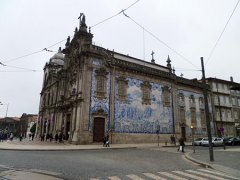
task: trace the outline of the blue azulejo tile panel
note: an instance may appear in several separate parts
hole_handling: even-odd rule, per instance
[[[117,89],[118,91],[118,85],[116,80],[115,83],[115,98],[114,104],[115,102],[114,108],[115,106],[114,113],[114,128],[115,132],[124,133],[156,133],[158,125],[160,128],[160,133],[173,133],[173,128],[172,107],[163,107],[162,85],[153,83],[151,83],[152,88],[151,89],[151,105],[146,105],[142,104],[142,95],[141,84],[143,81],[136,79],[131,78],[127,78],[128,82],[127,94],[128,98],[126,103],[126,101],[123,102],[118,100]]]
[[[105,128],[105,130],[109,129],[109,106],[110,88],[110,73],[108,73],[107,77],[106,75],[107,79],[107,95],[105,99],[99,99],[95,97],[94,96],[95,86],[96,76],[96,72],[95,74],[96,69],[93,69],[92,73],[91,86],[91,91],[90,104],[89,121],[89,130],[90,132],[93,128],[92,125],[93,123],[92,114],[97,112],[99,110],[103,110],[107,116]],[[95,59],[96,63],[98,62]]]

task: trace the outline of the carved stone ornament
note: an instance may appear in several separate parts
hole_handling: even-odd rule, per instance
[[[98,109],[97,111],[92,113],[92,115],[105,116],[107,115],[103,109]]]

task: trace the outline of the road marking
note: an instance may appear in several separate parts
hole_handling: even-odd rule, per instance
[[[108,179],[113,180],[121,180],[119,177],[115,176],[110,176],[112,177],[108,177]]]
[[[223,178],[221,178],[221,177],[209,174],[207,174],[205,173],[192,170],[186,170],[186,171],[196,174],[209,177],[214,179],[221,180],[227,180]]]
[[[100,180],[97,178],[90,178],[90,180]]]
[[[163,178],[159,176],[155,175],[151,173],[143,173],[144,175],[150,178],[157,180],[168,180],[165,178]]]
[[[133,174],[129,174],[131,175],[125,175],[131,179],[136,180],[146,180],[141,178],[140,177]]]
[[[195,175],[189,174],[185,172],[179,171],[172,171],[175,173],[185,176],[189,177],[193,179],[200,180],[208,180],[208,179],[200,177]]]
[[[198,170],[209,173],[223,176],[225,177],[234,179],[238,180],[240,179],[232,176],[226,175],[226,174],[214,171],[210,170],[212,171],[204,169],[203,169],[198,169]]]
[[[176,180],[188,180],[185,178],[181,178],[183,177],[178,176],[165,172],[158,172],[158,173],[166,176]]]

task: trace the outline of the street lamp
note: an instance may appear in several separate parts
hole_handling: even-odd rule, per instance
[[[8,110],[9,106],[9,103],[5,104],[1,102],[0,101],[0,105],[6,105],[7,107],[5,117],[7,117]]]
[[[195,149],[194,136],[194,128],[192,124],[190,127],[191,129],[192,137],[193,151],[195,154]]]

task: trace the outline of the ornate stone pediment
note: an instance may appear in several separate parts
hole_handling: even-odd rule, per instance
[[[98,109],[97,111],[92,113],[92,115],[96,115],[105,116],[107,115],[103,109]]]

